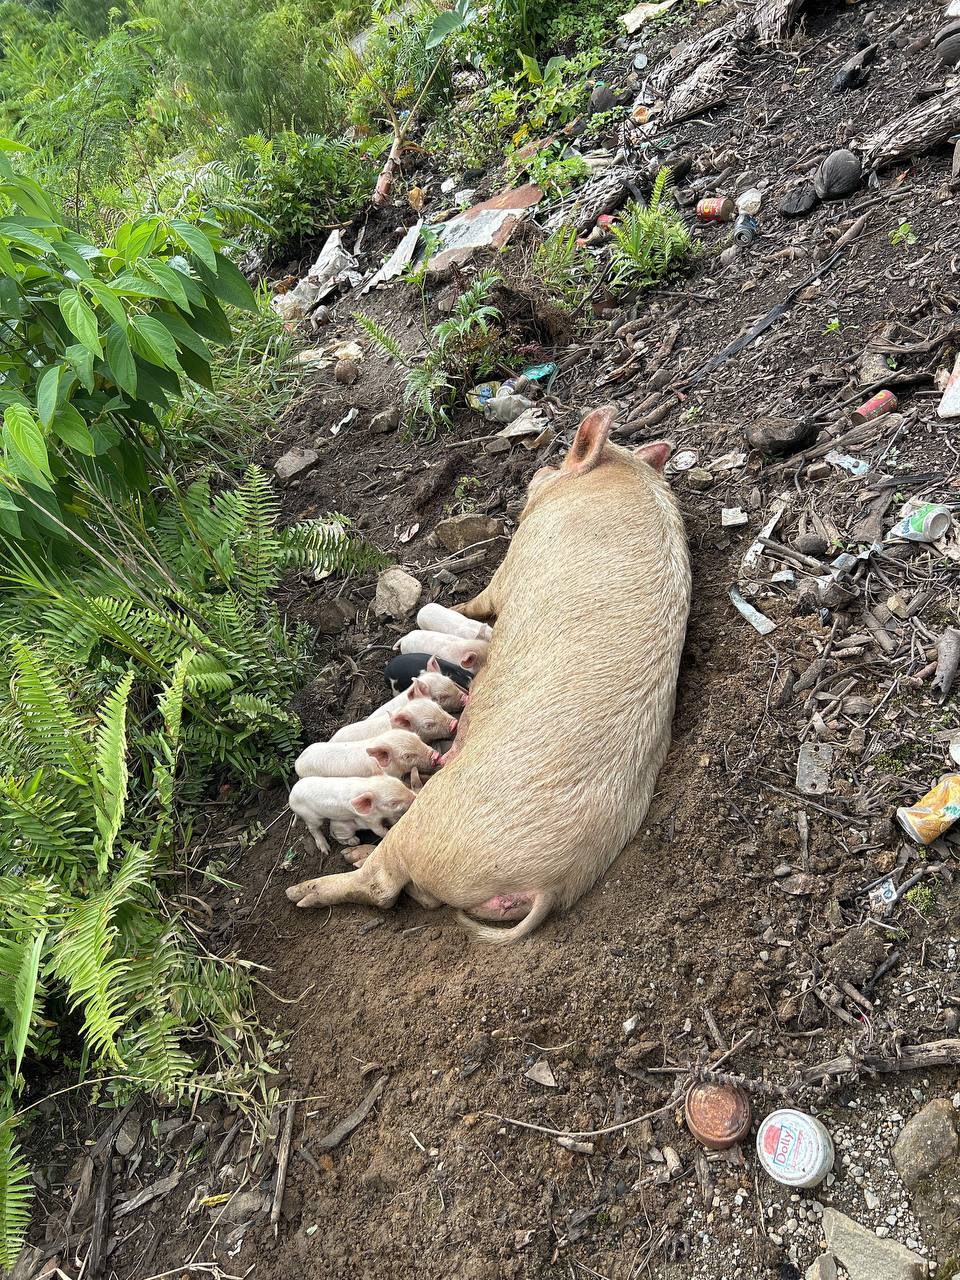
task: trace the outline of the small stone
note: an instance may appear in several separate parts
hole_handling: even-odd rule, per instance
[[[807,479],[816,481],[827,479],[833,474],[833,470],[828,463],[818,462],[808,467],[806,471],[806,475]]]
[[[927,1273],[925,1260],[898,1242],[880,1237],[837,1210],[827,1207],[824,1213],[823,1225],[829,1251],[846,1270],[851,1280],[923,1280]],[[877,1230],[887,1232],[889,1228],[883,1227]]]
[[[370,431],[376,434],[387,434],[397,429],[400,421],[400,412],[396,406],[392,406],[376,414],[370,421]]]
[[[422,593],[422,584],[413,576],[401,568],[392,568],[384,571],[378,577],[374,607],[376,614],[381,617],[388,616],[399,620],[407,617],[417,605]]]
[[[803,418],[767,417],[750,424],[746,429],[746,438],[751,447],[770,453],[783,455],[791,453],[805,446],[813,441],[817,433],[816,425],[810,420]]]
[[[809,213],[818,204],[818,198],[813,182],[806,181],[787,192],[782,199],[779,206],[781,214],[786,217],[799,217]]]
[[[956,1113],[948,1098],[933,1099],[906,1123],[893,1148],[893,1158],[896,1169],[906,1186],[911,1189],[942,1166],[956,1159],[960,1146]]]
[[[356,618],[356,607],[346,600],[340,599],[324,599],[316,607],[313,613],[313,618],[320,634],[327,636],[332,636],[340,634],[348,624]]]
[[[528,1070],[524,1074],[526,1078],[545,1087],[556,1088],[557,1082],[549,1063],[544,1058],[536,1063]]]
[[[312,449],[305,449],[298,447],[294,447],[278,459],[274,464],[274,472],[281,481],[287,481],[316,465],[319,459],[319,453]]]
[[[812,533],[799,534],[792,542],[792,546],[801,553],[816,558],[826,554],[828,547],[827,540],[820,535]]]
[[[703,468],[695,467],[685,473],[686,484],[692,489],[698,491],[704,491],[710,488],[714,482],[714,478],[711,472]]]
[[[806,1271],[804,1280],[837,1280],[837,1265],[831,1254],[824,1254],[815,1260]]]
[[[359,375],[359,369],[357,363],[353,360],[348,358],[344,358],[337,361],[334,370],[334,374],[336,381],[342,385],[350,385],[356,381]]]
[[[436,538],[449,552],[458,552],[477,543],[484,542],[503,535],[505,531],[504,520],[478,514],[466,513],[461,515],[453,516],[439,522],[435,529]]]
[[[259,1191],[246,1191],[237,1194],[225,1204],[211,1206],[210,1212],[212,1218],[232,1223],[242,1223],[265,1211],[270,1203],[270,1198],[266,1193]]]
[[[117,1135],[115,1145],[117,1153],[121,1156],[126,1157],[131,1153],[138,1143],[141,1132],[141,1126],[139,1120],[131,1116],[125,1121]]]
[[[599,82],[594,88],[591,93],[588,105],[588,116],[598,113],[608,112],[616,106],[617,97],[613,90],[603,82]]]
[[[865,1204],[868,1210],[874,1211],[879,1208],[880,1202],[879,1197],[871,1190],[865,1188],[864,1195]]]

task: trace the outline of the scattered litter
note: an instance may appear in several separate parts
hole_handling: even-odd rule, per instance
[[[340,361],[350,361],[357,365],[363,358],[363,349],[356,341],[334,341],[321,346],[300,351],[296,358],[297,363],[320,369],[336,366]]]
[[[367,280],[360,292],[364,295],[377,285],[391,281],[400,275],[411,262],[418,244],[423,223],[422,219],[410,228],[393,251],[391,257]]]
[[[854,153],[846,149],[838,149],[827,156],[818,169],[814,179],[814,191],[820,199],[839,199],[852,194],[860,184],[862,173],[861,161]]]
[[[948,752],[951,758],[956,764],[960,765],[960,734],[958,734],[951,739],[948,748]]]
[[[699,459],[699,454],[694,450],[682,450],[675,454],[668,463],[666,469],[669,473],[689,471],[691,468],[695,467]]]
[[[757,219],[746,213],[740,213],[735,221],[733,236],[735,245],[742,250],[753,244],[758,232]]]
[[[749,523],[749,516],[739,507],[721,509],[721,526],[725,528],[731,528],[740,527]]]
[[[334,425],[330,429],[330,434],[334,436],[338,435],[343,428],[350,425],[358,416],[359,412],[358,408],[353,407]]]
[[[420,527],[420,523],[414,523],[408,527],[398,535],[398,541],[403,544],[409,543],[417,533]]]
[[[777,571],[772,575],[770,580],[772,583],[779,584],[793,585],[797,581],[795,572],[791,569]]]
[[[783,1108],[770,1114],[762,1121],[757,1133],[756,1148],[761,1166],[776,1181],[787,1186],[802,1188],[815,1186],[824,1179],[833,1166],[835,1155],[832,1140],[826,1129],[818,1119],[792,1108]]]
[[[501,431],[497,433],[497,437],[509,440],[519,440],[525,444],[532,437],[541,437],[547,425],[546,420],[541,411],[532,407],[527,409],[514,420],[506,425]]]
[[[844,470],[856,477],[860,477],[866,474],[870,469],[870,462],[833,450],[825,455],[825,462]]]
[[[798,754],[796,777],[797,790],[802,794],[810,796],[821,796],[826,794],[830,788],[829,772],[833,762],[834,750],[828,743],[808,742],[803,743]]]
[[[952,513],[948,507],[938,504],[927,503],[919,507],[892,527],[886,536],[885,541],[907,541],[931,544],[947,534],[952,524]]]
[[[859,425],[893,411],[897,409],[898,403],[896,396],[889,390],[884,389],[878,392],[851,413],[850,420],[853,425]]]
[[[868,897],[871,913],[883,919],[890,914],[898,901],[898,896],[895,883],[891,876],[887,876],[879,884],[872,886],[868,892]]]
[[[792,493],[783,493],[772,504],[771,513],[758,535],[745,554],[741,563],[741,573],[754,569],[767,550],[765,543],[771,536],[787,509],[792,505],[793,497]]]
[[[960,816],[960,774],[955,773],[943,776],[936,785],[912,806],[898,808],[896,812],[897,820],[906,832],[921,845],[929,845],[952,826]]]
[[[542,199],[543,191],[533,183],[501,192],[491,199],[474,206],[446,222],[433,227],[438,242],[430,261],[429,270],[435,274],[456,263],[463,264],[479,249],[488,247],[503,248],[529,209]]]
[[[486,382],[475,385],[466,395],[467,402],[470,407],[479,412],[483,412],[486,406],[499,392],[502,384],[498,382]]]
[[[696,1081],[688,1090],[684,1102],[684,1113],[687,1126],[694,1138],[708,1149],[721,1150],[732,1147],[743,1140],[749,1131],[752,1119],[749,1098],[744,1091],[732,1085]]]
[[[744,465],[746,461],[746,454],[739,451],[731,451],[715,459],[711,459],[710,464],[710,469],[715,472],[719,471],[721,472],[734,470]]]
[[[937,411],[939,418],[946,419],[960,417],[960,354],[958,354],[942,395]]]
[[[712,222],[728,222],[732,220],[736,212],[736,206],[730,197],[700,199],[696,207],[696,216],[699,221],[707,223]]]
[[[744,191],[737,197],[736,206],[739,213],[754,216],[758,213],[762,205],[763,197],[762,191],[756,187],[751,187]]]
[[[353,255],[343,248],[341,231],[337,230],[331,232],[318,257],[303,279],[291,290],[272,299],[271,306],[284,322],[293,322],[305,317],[316,304],[328,296],[343,280],[351,284],[356,272],[357,260]]]
[[[634,34],[646,21],[664,14],[677,0],[660,0],[656,3],[641,3],[626,13],[620,16],[620,20],[624,25],[628,34]]]
[[[557,1082],[549,1064],[545,1059],[541,1059],[528,1070],[524,1074],[526,1078],[545,1087],[556,1088]]]
[[[776,624],[747,602],[736,587],[731,587],[728,594],[731,601],[740,614],[760,635],[767,635],[776,629]]]
[[[550,362],[537,365],[529,366],[522,371],[521,377],[529,383],[538,383],[543,382],[545,392],[549,392],[557,373],[557,366],[555,362]]]

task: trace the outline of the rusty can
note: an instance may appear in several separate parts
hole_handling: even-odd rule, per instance
[[[702,222],[729,222],[734,216],[736,209],[734,202],[728,197],[710,198],[700,200],[696,207],[696,215],[698,220]]]
[[[685,1120],[691,1133],[706,1149],[721,1150],[734,1146],[746,1137],[751,1123],[751,1110],[748,1096],[740,1089],[731,1085],[697,1082],[688,1089],[684,1103]]]
[[[897,397],[890,391],[885,389],[878,392],[855,410],[851,414],[851,421],[853,425],[858,425],[896,410],[898,406]]]

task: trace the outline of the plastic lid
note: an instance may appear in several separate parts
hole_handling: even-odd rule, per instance
[[[833,1144],[824,1126],[814,1118],[794,1109],[784,1108],[771,1113],[762,1121],[758,1131],[756,1144],[758,1156],[765,1171],[783,1185],[802,1187],[812,1186],[822,1180],[833,1165],[834,1157]]]

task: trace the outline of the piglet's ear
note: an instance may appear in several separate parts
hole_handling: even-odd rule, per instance
[[[426,668],[427,671],[438,673],[441,671],[439,663],[435,655],[434,655],[429,658]]]
[[[589,413],[580,425],[570,449],[562,465],[562,470],[567,473],[585,473],[598,465],[616,414],[616,406],[606,405]]]
[[[411,716],[405,712],[391,713],[390,720],[391,726],[395,729],[413,731],[413,724]]]
[[[634,452],[636,457],[645,462],[657,472],[662,472],[665,465],[673,450],[672,443],[665,441],[657,441],[638,447]]]
[[[350,802],[351,808],[360,815],[367,815],[372,811],[374,797],[369,791],[353,798]]]
[[[372,757],[376,764],[385,769],[391,763],[391,753],[389,748],[383,746],[367,747],[367,754]]]
[[[477,661],[477,655],[475,651],[467,651],[461,659],[459,664],[466,670],[471,670],[476,667]]]
[[[416,698],[428,698],[430,695],[430,689],[426,682],[419,678],[415,678],[408,693],[408,698],[412,700]]]

